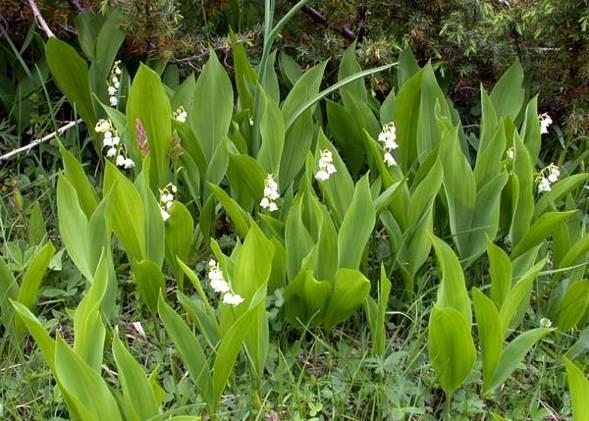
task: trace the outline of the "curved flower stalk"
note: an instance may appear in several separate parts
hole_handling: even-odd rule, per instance
[[[549,113],[543,113],[543,114],[539,116],[540,128],[540,133],[543,134],[547,134],[548,132],[548,128],[553,122],[552,118],[547,114]]]
[[[176,121],[183,123],[185,123],[187,119],[188,115],[183,105],[179,106],[174,112],[172,116]]]
[[[397,165],[396,161],[392,154],[393,150],[398,148],[399,146],[396,141],[396,128],[393,122],[388,122],[390,123],[385,124],[381,132],[378,137],[378,141],[382,144],[385,152],[383,157],[385,164],[389,167]]]
[[[327,149],[323,149],[321,153],[318,163],[319,169],[315,175],[315,178],[320,181],[324,181],[328,180],[331,176],[337,172],[337,170],[334,164],[332,152]]]
[[[544,169],[542,169],[537,179],[538,185],[538,193],[550,192],[552,189],[551,185],[557,182],[560,176],[560,168],[552,163]]]
[[[234,292],[229,283],[225,279],[223,272],[218,262],[214,259],[210,259],[208,263],[208,276],[210,281],[210,285],[213,290],[218,293],[223,294],[222,301],[225,304],[237,306],[243,302],[244,298]]]
[[[133,168],[135,165],[134,161],[128,157],[126,147],[121,143],[121,139],[117,131],[110,120],[106,119],[100,119],[95,126],[95,132],[99,133],[103,135],[103,141],[102,146],[107,149],[105,155],[108,159],[113,159],[118,167],[121,167],[126,169]]]
[[[119,78],[122,73],[120,66],[122,61],[116,60],[113,65],[110,76],[109,83],[107,90],[109,97],[110,106],[115,107],[118,105],[119,101],[118,97],[120,89],[120,82]]]
[[[273,178],[271,174],[268,174],[264,181],[264,196],[260,202],[260,206],[265,209],[269,210],[271,213],[279,209],[276,202],[280,197],[278,189],[278,185]]]
[[[168,221],[170,217],[169,211],[173,204],[175,199],[174,195],[177,193],[177,188],[174,184],[170,183],[160,190],[160,198],[159,202],[160,210],[161,215],[164,222]]]

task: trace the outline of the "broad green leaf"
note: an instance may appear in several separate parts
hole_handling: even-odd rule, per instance
[[[238,258],[233,267],[232,286],[236,292],[246,299],[246,303],[253,298],[255,292],[262,286],[267,284],[272,268],[272,260],[274,249],[271,241],[267,239],[260,229],[256,224],[252,224],[246,236]]]
[[[300,172],[304,165],[306,156],[311,148],[314,135],[314,131],[312,110],[308,110],[294,123],[286,134],[284,149],[282,154],[285,159],[281,159],[281,165],[279,173],[279,184],[283,189],[289,186]]]
[[[583,238],[573,244],[570,248],[566,250],[566,253],[559,263],[557,268],[564,268],[572,266],[579,262],[580,259],[586,255],[589,251],[589,234],[585,234]]]
[[[467,324],[470,332],[470,327],[472,320],[471,304],[466,287],[464,276],[459,260],[449,245],[437,237],[430,235],[442,276],[437,295],[436,305],[441,308],[452,308],[461,314],[464,320]]]
[[[576,213],[576,211],[569,211],[567,212],[549,212],[543,215],[530,227],[528,232],[515,246],[512,251],[511,258],[513,260],[527,251],[541,243],[555,228],[558,224]]]
[[[560,304],[556,321],[556,326],[561,330],[566,331],[574,327],[584,315],[588,305],[589,305],[589,281],[585,280],[578,280],[570,285]]]
[[[149,186],[150,178],[150,168],[154,163],[149,155],[144,161],[143,171],[140,173],[135,182],[135,186],[141,197],[144,209],[145,254],[143,258],[153,261],[158,267],[162,266],[165,256],[165,224],[162,217],[159,201],[159,191],[157,198]]]
[[[165,282],[164,275],[158,266],[153,261],[147,260],[143,260],[133,264],[133,277],[136,283],[139,294],[144,302],[152,313],[155,314],[157,310],[157,303],[160,292],[165,290]]]
[[[289,210],[286,220],[284,239],[285,243],[287,266],[287,278],[292,281],[298,275],[302,265],[303,260],[310,252],[314,244],[313,240],[303,221],[302,212],[302,198],[300,195],[292,205]]]
[[[512,243],[516,246],[529,231],[534,211],[534,198],[533,193],[534,185],[533,181],[534,165],[529,152],[516,133],[514,136],[514,142],[515,154],[513,162],[513,176],[511,177],[512,191],[512,196],[511,200],[513,204],[510,233]]]
[[[5,332],[9,332],[12,328],[12,312],[8,302],[11,300],[16,300],[19,292],[19,285],[2,257],[0,255],[0,320],[4,326]]]
[[[208,303],[203,303],[202,300],[194,300],[178,291],[178,300],[195,325],[198,331],[203,335],[206,340],[208,345],[214,350],[217,346],[221,335],[220,328],[214,313],[212,315],[207,312],[208,308]]]
[[[213,406],[211,401],[213,380],[207,358],[198,340],[194,335],[191,330],[182,319],[164,300],[163,295],[160,294],[158,304],[158,313],[166,330],[178,353],[187,368],[201,395],[208,404],[210,409]]]
[[[293,326],[298,327],[304,326],[310,322],[314,325],[320,325],[324,319],[325,307],[331,293],[331,284],[327,281],[319,281],[314,278],[311,270],[305,270],[298,273],[296,277],[290,281],[285,290],[284,296],[285,300],[285,314],[287,319]]]
[[[69,398],[77,413],[81,414],[83,418],[96,420],[105,419],[116,421],[122,419],[117,403],[106,383],[101,377],[99,373],[94,370],[59,337],[55,343],[55,365],[56,375],[61,389]]]
[[[493,89],[490,96],[499,117],[505,116],[509,116],[511,120],[515,120],[519,113],[524,103],[525,97],[525,91],[523,86],[524,78],[522,65],[517,61],[508,68],[496,84]]]
[[[124,23],[124,18],[122,13],[115,9],[108,16],[95,39],[95,53],[89,71],[89,77],[93,92],[104,102],[108,100],[107,84],[113,64],[119,49],[124,40],[126,35],[121,28]]]
[[[24,275],[22,280],[17,298],[17,301],[33,311],[39,293],[41,284],[48,268],[50,262],[55,253],[55,249],[50,240],[44,247],[40,249],[31,262]],[[23,332],[24,327],[20,319],[16,319],[16,331],[17,337],[21,337]]]
[[[297,109],[306,101],[316,95],[319,91],[324,72],[328,61],[324,61],[304,72],[291,89],[281,107],[284,121],[289,121]],[[293,124],[297,122],[294,120]]]
[[[283,116],[277,104],[260,89],[262,102],[260,126],[261,144],[259,151],[257,155],[257,159],[268,174],[278,175],[285,139],[285,132]]]
[[[107,258],[104,253],[97,267],[92,284],[76,309],[74,316],[74,352],[85,361],[88,366],[100,374],[102,364],[104,344],[106,334],[106,330],[102,321],[100,308],[107,289],[108,281],[108,275]]]
[[[291,87],[303,76],[304,76],[309,72],[304,72],[300,65],[291,57],[282,50],[279,57],[279,67],[283,80],[289,83]]]
[[[192,110],[189,119],[191,125],[197,138],[202,142],[202,148],[207,161],[211,158],[218,145],[228,132],[233,114],[233,89],[229,78],[225,70],[218,60],[216,54],[211,50],[210,56],[202,72],[198,77],[194,91]]]
[[[500,124],[492,136],[490,135],[488,139],[481,140],[477,154],[474,172],[477,186],[479,190],[502,172],[502,162],[507,141],[505,134],[504,125]]]
[[[143,126],[149,147],[152,164],[150,168],[150,184],[152,188],[166,184],[168,174],[169,158],[168,153],[172,138],[171,124],[172,114],[171,106],[158,74],[146,66],[141,64],[133,80],[129,93],[126,110],[128,127],[131,138],[135,140],[135,146],[139,143],[137,128],[139,123]]]
[[[563,178],[552,185],[550,192],[544,192],[535,206],[534,215],[537,218],[546,212],[552,205],[556,204],[572,191],[589,179],[589,173],[583,173],[581,174],[576,174]]]
[[[16,301],[9,300],[22,322],[26,327],[41,351],[48,366],[54,375],[56,375],[55,364],[55,342],[49,335],[43,326],[34,314],[24,305]]]
[[[443,184],[447,199],[450,228],[460,256],[464,258],[471,256],[472,251],[468,241],[472,224],[477,195],[475,179],[469,164],[460,147],[458,136],[458,126],[443,132],[440,150],[440,158],[444,171],[444,179]]]
[[[369,96],[363,79],[359,79],[341,87],[339,91],[345,108],[352,113],[352,118],[360,128],[367,130],[372,136],[376,136],[380,131],[380,125],[369,104],[369,100],[373,99]],[[344,80],[345,78],[361,72],[362,70],[356,58],[355,49],[356,51],[356,43],[352,43],[343,54],[338,71],[338,80]]]
[[[240,109],[246,109],[253,110],[254,102],[253,90],[255,89],[257,76],[255,70],[248,60],[246,51],[242,43],[238,42],[234,42],[232,50],[234,67],[234,76],[238,97],[238,102],[240,106]]]
[[[78,41],[85,56],[91,60],[95,60],[95,48],[96,40],[106,18],[90,10],[79,13],[74,19],[74,23],[78,32]]]
[[[196,80],[193,72],[187,77],[185,78],[179,86],[175,89],[174,94],[171,100],[171,106],[173,112],[182,106],[188,114],[190,114],[192,107],[193,96],[192,95],[195,88]],[[179,123],[188,127],[190,127],[183,123]]]
[[[259,162],[250,156],[243,154],[229,154],[229,164],[227,172],[227,176],[232,192],[233,196],[244,209],[251,209],[254,204],[258,204],[264,195],[263,193],[265,179],[268,173],[262,168]]]
[[[47,236],[46,224],[43,216],[39,201],[35,201],[32,208],[29,220],[29,225],[28,240],[30,247],[33,247],[41,244]]]
[[[196,166],[200,180],[204,180],[206,177],[208,164],[203,152],[201,143],[196,137],[192,129],[188,124],[175,121],[173,123],[173,129],[176,130],[180,137],[182,146],[189,155]],[[179,158],[184,159],[184,154]]]
[[[111,252],[112,246],[112,234],[106,223],[106,216],[108,205],[108,197],[105,197],[98,205],[91,217],[88,223],[88,234],[86,238],[90,246],[90,269],[92,272],[92,277],[88,278],[88,281],[92,282],[93,277],[104,252],[107,261],[108,271],[108,284],[102,305],[102,310],[105,316],[111,317],[115,308],[118,292],[118,282],[114,267],[113,257]]]
[[[399,63],[397,73],[397,85],[400,89],[415,73],[419,72],[420,68],[410,48],[406,48],[400,53],[399,58]]]
[[[378,309],[375,322],[375,328],[373,348],[376,355],[384,355],[386,346],[386,314],[388,307],[389,298],[392,286],[391,282],[388,278],[383,264],[381,264],[380,281],[378,295]]]
[[[64,168],[65,178],[71,183],[77,194],[82,209],[88,218],[92,215],[97,205],[97,201],[95,192],[90,183],[86,174],[79,161],[68,151],[60,144],[60,152]]]
[[[342,57],[338,71],[338,80],[342,80],[352,75],[362,71],[362,70],[355,56],[356,46],[356,42],[354,42],[348,47],[347,47]],[[359,101],[366,102],[368,97],[367,90],[363,79],[358,79],[348,84],[340,89],[340,92],[347,92],[354,96]]]
[[[347,77],[344,79],[339,81],[335,84],[323,90],[300,106],[285,123],[287,132],[298,118],[322,99],[344,86],[357,80],[383,71],[390,68],[395,64],[388,64],[379,67],[359,72]]]
[[[271,241],[267,239],[260,229],[256,224],[252,224],[237,258],[234,263],[231,284],[234,291],[245,299],[245,303],[236,309],[231,309],[231,314],[238,317],[255,298],[255,294],[261,290],[265,293],[260,300],[260,307],[250,316],[252,325],[246,337],[246,345],[258,376],[262,376],[269,346],[269,335],[267,315],[264,311],[267,287],[272,268],[272,263],[274,252],[274,247]]]
[[[314,209],[320,216],[321,223],[319,231],[319,237],[314,249],[316,258],[314,269],[314,275],[319,279],[332,280],[338,268],[338,258],[337,231],[330,214],[326,207],[318,202],[318,201],[313,195],[314,203]]]
[[[240,207],[238,203],[233,200],[223,189],[209,182],[208,185],[215,197],[223,206],[235,227],[236,232],[240,237],[245,238],[251,224],[252,220],[251,216]]]
[[[492,379],[486,390],[487,393],[492,391],[506,381],[532,347],[541,339],[554,329],[540,328],[536,328],[525,332],[521,334],[505,347]]]
[[[483,383],[485,388],[489,385],[499,362],[503,348],[503,336],[500,327],[499,313],[493,301],[475,287],[472,291],[474,309],[476,318],[482,356],[483,366]]]
[[[213,380],[212,399],[215,409],[225,388],[239,352],[246,336],[251,328],[256,323],[255,319],[260,308],[263,309],[263,304],[262,300],[266,295],[266,287],[264,284],[254,295],[249,307],[247,311],[240,316],[230,327],[225,333],[219,345],[213,367]]]
[[[88,220],[81,207],[75,188],[65,176],[60,175],[58,179],[57,188],[57,213],[59,225],[59,232],[68,254],[77,268],[87,280],[91,280],[93,276],[93,266],[91,260],[91,245],[88,240],[87,236],[88,228]]]
[[[159,406],[152,386],[145,373],[144,369],[133,357],[119,338],[117,331],[113,336],[112,350],[123,392],[124,399],[128,406],[132,411],[132,419],[139,421],[150,419],[159,415]]]
[[[92,103],[90,91],[88,72],[88,67],[86,63],[70,45],[52,36],[47,42],[45,48],[45,53],[50,70],[58,86],[72,104],[76,105],[76,110],[84,120],[89,128],[93,128],[96,121],[96,115]]]
[[[332,133],[336,143],[346,161],[350,171],[354,175],[358,174],[360,170],[365,163],[365,153],[362,144],[363,133],[362,128],[354,119],[352,112],[336,102],[326,100],[326,108],[329,131]]]
[[[428,63],[421,71],[422,76],[419,106],[418,122],[416,130],[416,145],[417,157],[422,164],[434,150],[438,147],[441,137],[440,129],[437,123],[438,116],[450,116],[448,104],[442,91],[436,79],[431,63]]]
[[[325,307],[324,322],[328,329],[348,319],[362,304],[370,292],[370,281],[359,271],[342,267],[336,272],[331,294]]]
[[[510,291],[502,305],[499,311],[501,330],[504,338],[506,336],[520,306],[525,305],[524,300],[529,300],[530,292],[534,281],[546,263],[546,258],[528,270],[517,282]]]
[[[512,285],[512,264],[508,254],[489,240],[487,243],[487,252],[489,260],[489,269],[491,281],[491,297],[496,306],[501,307],[508,295]]]
[[[225,176],[229,161],[229,155],[227,147],[229,141],[227,138],[223,138],[219,143],[211,158],[207,169],[206,178],[207,181],[216,185],[219,185]]]
[[[476,352],[470,331],[470,324],[465,319],[462,313],[451,307],[441,307],[435,304],[430,317],[428,331],[428,353],[431,364],[437,375],[443,390],[450,399],[456,389],[462,385],[473,368],[476,358]]]
[[[192,216],[186,207],[181,202],[174,202],[169,211],[171,216],[165,224],[165,233],[166,255],[168,263],[172,266],[176,280],[182,290],[184,273],[177,263],[177,259],[184,261],[188,261],[188,256],[190,252],[192,241],[192,237],[194,230],[194,222]]]
[[[533,161],[535,162],[538,158],[541,147],[541,136],[539,120],[537,109],[538,96],[536,95],[527,104],[521,130],[520,135],[529,151]]]
[[[106,169],[105,178],[109,177],[109,173],[114,181],[110,193],[109,205],[107,212],[107,220],[109,225],[117,236],[126,251],[133,260],[142,260],[146,256],[145,231],[145,222],[144,205],[140,195],[136,187],[109,162],[106,163]]]
[[[408,217],[408,226],[413,226],[418,224],[426,214],[432,211],[432,207],[435,199],[440,190],[443,178],[443,168],[440,160],[436,159],[435,163],[427,174],[415,189],[411,197],[409,205],[407,209],[410,210]]]
[[[373,230],[376,218],[369,186],[368,176],[364,176],[357,184],[351,202],[342,222],[338,236],[338,267],[343,268],[358,269],[360,265],[364,251]]]
[[[397,130],[397,142],[399,145],[396,156],[403,172],[406,172],[413,164],[417,157],[416,141],[417,131],[417,125],[419,118],[421,87],[423,72],[419,71],[409,78],[400,88],[396,98],[395,118],[394,122]]]
[[[394,120],[396,103],[396,93],[395,89],[392,89],[384,100],[380,109],[380,121],[382,125],[384,125]]]
[[[589,400],[589,381],[578,366],[565,357],[563,357],[564,364],[566,369],[571,402],[572,403],[573,421],[585,421],[589,420],[589,409],[586,404]]]

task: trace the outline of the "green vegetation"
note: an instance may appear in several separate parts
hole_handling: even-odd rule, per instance
[[[202,57],[202,68],[193,74],[174,60],[173,50],[140,61],[128,49],[149,31],[160,31],[158,48],[180,34],[190,15],[174,2],[163,2],[149,21],[151,2],[124,1],[101,4],[104,15],[87,11],[76,16],[77,45],[33,31],[22,46],[6,33],[2,56],[4,103],[2,154],[16,149],[23,138],[57,130],[70,120],[68,128],[24,153],[3,156],[0,226],[3,242],[0,251],[0,416],[4,419],[158,420],[221,419],[587,419],[589,307],[586,152],[575,130],[555,122],[525,75],[525,64],[502,52],[501,60],[513,62],[495,83],[482,85],[470,107],[455,105],[450,75],[464,73],[458,62],[420,61],[401,41],[378,60],[365,60],[369,41],[350,44],[336,60],[308,60],[293,54],[286,35],[298,27],[306,0],[290,5],[265,1],[262,10],[247,2],[227,1],[217,21],[208,19],[202,33],[222,36],[230,26],[241,34],[229,34],[222,50],[213,42]],[[248,49],[246,32],[257,25],[261,41]],[[358,12],[352,1],[337,9],[338,13]],[[452,8],[465,2],[452,2],[444,9],[453,20]],[[409,28],[389,30],[390,41]],[[389,87],[375,95],[374,82]],[[447,27],[436,34],[450,40]],[[566,139],[559,147],[545,140]],[[558,13],[583,12],[564,7]]]

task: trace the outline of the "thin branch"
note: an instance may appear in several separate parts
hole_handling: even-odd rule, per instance
[[[58,129],[58,130],[51,133],[39,139],[36,139],[32,141],[27,145],[17,149],[11,151],[1,156],[0,157],[0,161],[7,160],[20,153],[28,151],[33,148],[42,143],[52,139],[58,136],[61,136],[64,132],[81,123],[83,119],[79,119],[75,121],[71,121]]]
[[[309,6],[305,5],[302,10],[306,15],[314,21],[335,30],[343,37],[348,41],[352,42],[357,39],[357,35],[351,30],[347,26],[339,27],[334,27],[328,20],[325,16],[315,9]]]
[[[49,39],[50,38],[55,37],[54,33],[51,30],[42,16],[35,2],[35,0],[29,0],[29,5],[33,13],[36,22],[45,33]]]

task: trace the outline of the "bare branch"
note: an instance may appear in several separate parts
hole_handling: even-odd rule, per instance
[[[11,151],[1,156],[0,157],[0,161],[7,160],[20,153],[28,151],[33,148],[42,143],[61,135],[66,131],[82,122],[82,118],[75,121],[71,121],[58,129],[58,130],[51,133],[39,139],[36,139],[32,141],[27,145],[17,149]]]
[[[33,13],[36,22],[45,33],[49,39],[50,38],[55,37],[54,33],[51,30],[42,16],[34,0],[29,0],[29,5]]]

